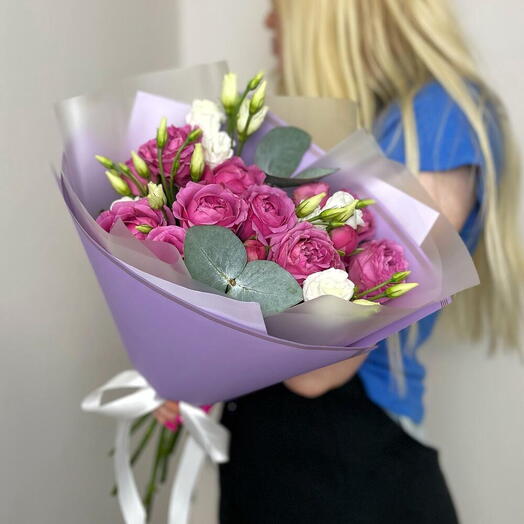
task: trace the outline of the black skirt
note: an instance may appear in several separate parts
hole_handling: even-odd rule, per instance
[[[368,399],[360,379],[354,378],[343,386],[315,399],[307,399],[294,394],[281,384],[251,394],[225,404],[222,422],[231,432],[230,462],[220,467],[220,520],[221,524],[440,524],[456,524],[458,520],[439,464],[437,450],[423,445],[411,437],[381,409]]]

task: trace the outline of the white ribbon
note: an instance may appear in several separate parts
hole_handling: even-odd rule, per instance
[[[126,524],[146,524],[146,513],[137,488],[130,462],[130,430],[134,420],[153,411],[165,401],[160,399],[142,376],[135,371],[125,371],[115,376],[105,384],[88,395],[81,404],[83,410],[117,418],[117,428],[115,441],[114,468],[119,503]],[[201,409],[181,401],[179,407],[184,426],[189,434],[183,449],[172,489],[168,517],[168,524],[184,524],[188,522],[191,498],[201,467],[207,454],[216,463],[228,462],[229,431],[215,421]],[[105,404],[101,402],[105,392],[123,388],[135,388],[135,392]]]

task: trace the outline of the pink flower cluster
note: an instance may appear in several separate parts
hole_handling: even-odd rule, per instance
[[[108,233],[118,219],[138,238],[172,243],[183,256],[184,239],[187,229],[199,225],[213,225],[228,228],[244,242],[248,260],[272,260],[288,271],[301,283],[311,274],[331,268],[346,269],[351,280],[362,290],[371,288],[387,280],[396,272],[405,270],[407,266],[401,247],[387,240],[370,240],[374,234],[373,213],[367,208],[363,209],[364,225],[355,229],[347,225],[327,231],[306,221],[299,221],[295,212],[296,206],[306,199],[324,192],[326,196],[321,203],[322,207],[329,197],[330,187],[324,182],[306,184],[295,189],[290,197],[284,190],[264,184],[266,175],[255,165],[247,166],[239,156],[231,158],[211,170],[207,165],[199,183],[190,181],[189,167],[193,146],[187,146],[180,158],[180,169],[175,180],[179,189],[171,209],[166,206],[159,210],[151,209],[146,198],[116,202],[96,220]],[[168,128],[168,141],[163,157],[164,171],[169,174],[174,156],[186,138],[191,127],[176,128],[172,126]],[[147,163],[154,181],[158,181],[159,170],[155,140],[151,140],[139,148],[139,154]],[[132,163],[127,164],[133,169]]]

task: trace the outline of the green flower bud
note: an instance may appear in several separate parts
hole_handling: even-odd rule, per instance
[[[267,82],[263,81],[257,89],[253,95],[250,101],[249,111],[252,116],[257,113],[264,107],[266,91],[267,87]]]
[[[391,282],[395,283],[399,283],[405,280],[411,273],[411,271],[402,271],[404,272],[399,272],[394,274],[391,278]]]
[[[241,105],[239,111],[237,118],[237,130],[240,135],[244,135],[248,137],[257,131],[261,126],[268,112],[268,107],[264,106],[261,110],[254,115],[250,115],[249,110],[250,101],[246,99]],[[249,126],[247,125],[249,120]]]
[[[150,172],[148,167],[146,163],[135,151],[131,151],[131,154],[133,165],[139,176],[146,179],[150,177]]]
[[[402,284],[396,284],[386,289],[385,294],[388,298],[396,298],[401,296],[405,294],[413,289],[419,285],[418,283],[404,283]]]
[[[237,75],[233,73],[229,73],[224,76],[222,87],[221,100],[225,110],[229,113],[233,111],[236,106],[238,93],[237,82]]]
[[[331,224],[334,222],[342,223],[344,225],[354,213],[358,201],[356,200],[351,203],[339,208],[332,208],[326,209],[317,216],[322,220],[329,222]]]
[[[162,209],[163,206],[167,204],[167,199],[162,185],[158,185],[153,183],[154,182],[149,182],[147,186],[148,188],[148,193],[147,197],[149,205],[152,209]]]
[[[157,146],[159,149],[163,149],[165,146],[167,142],[168,137],[167,128],[167,118],[163,117],[165,118],[162,118],[158,129],[157,130],[157,134],[156,138]]]
[[[153,228],[152,226],[146,225],[139,225],[134,228],[138,231],[147,235]]]
[[[201,128],[196,128],[190,132],[187,138],[188,142],[191,143],[195,141],[202,136],[203,132]]]
[[[357,209],[361,209],[371,205],[373,205],[377,202],[375,200],[371,199],[366,199],[362,200],[359,200],[357,205]]]
[[[313,196],[302,201],[297,207],[295,212],[298,218],[305,218],[316,210],[327,193],[323,192]]]
[[[248,89],[251,90],[255,90],[259,86],[261,82],[264,77],[264,71],[261,71],[251,79],[248,84]]]
[[[114,190],[120,195],[125,196],[132,196],[132,193],[127,183],[120,177],[116,171],[112,170],[108,170],[105,174]]]
[[[338,218],[338,221],[346,223],[354,214],[357,207],[359,201],[355,199],[355,201],[342,208],[340,208],[342,212],[341,213]]]
[[[204,153],[203,149],[202,144],[199,143],[195,145],[190,164],[190,174],[191,178],[194,182],[198,182],[201,178],[205,168],[205,164]]]
[[[96,160],[101,164],[107,169],[114,169],[115,166],[113,161],[106,157],[99,155],[95,155]]]
[[[375,312],[379,310],[380,310],[381,306],[380,304],[369,300],[363,299],[358,299],[353,301],[351,301],[355,304],[368,307],[373,307],[375,311]]]

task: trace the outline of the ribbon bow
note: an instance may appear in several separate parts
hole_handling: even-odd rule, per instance
[[[146,524],[146,513],[137,488],[130,463],[130,429],[134,420],[153,411],[164,402],[137,371],[123,371],[88,395],[82,402],[82,410],[117,418],[117,428],[115,440],[114,469],[120,507],[126,524]],[[168,524],[184,524],[188,522],[191,496],[206,454],[216,463],[228,462],[229,431],[200,409],[192,405],[181,401],[179,405],[180,413],[189,435],[184,445],[171,493],[168,517]],[[123,388],[136,388],[135,392],[102,405],[104,392]]]

